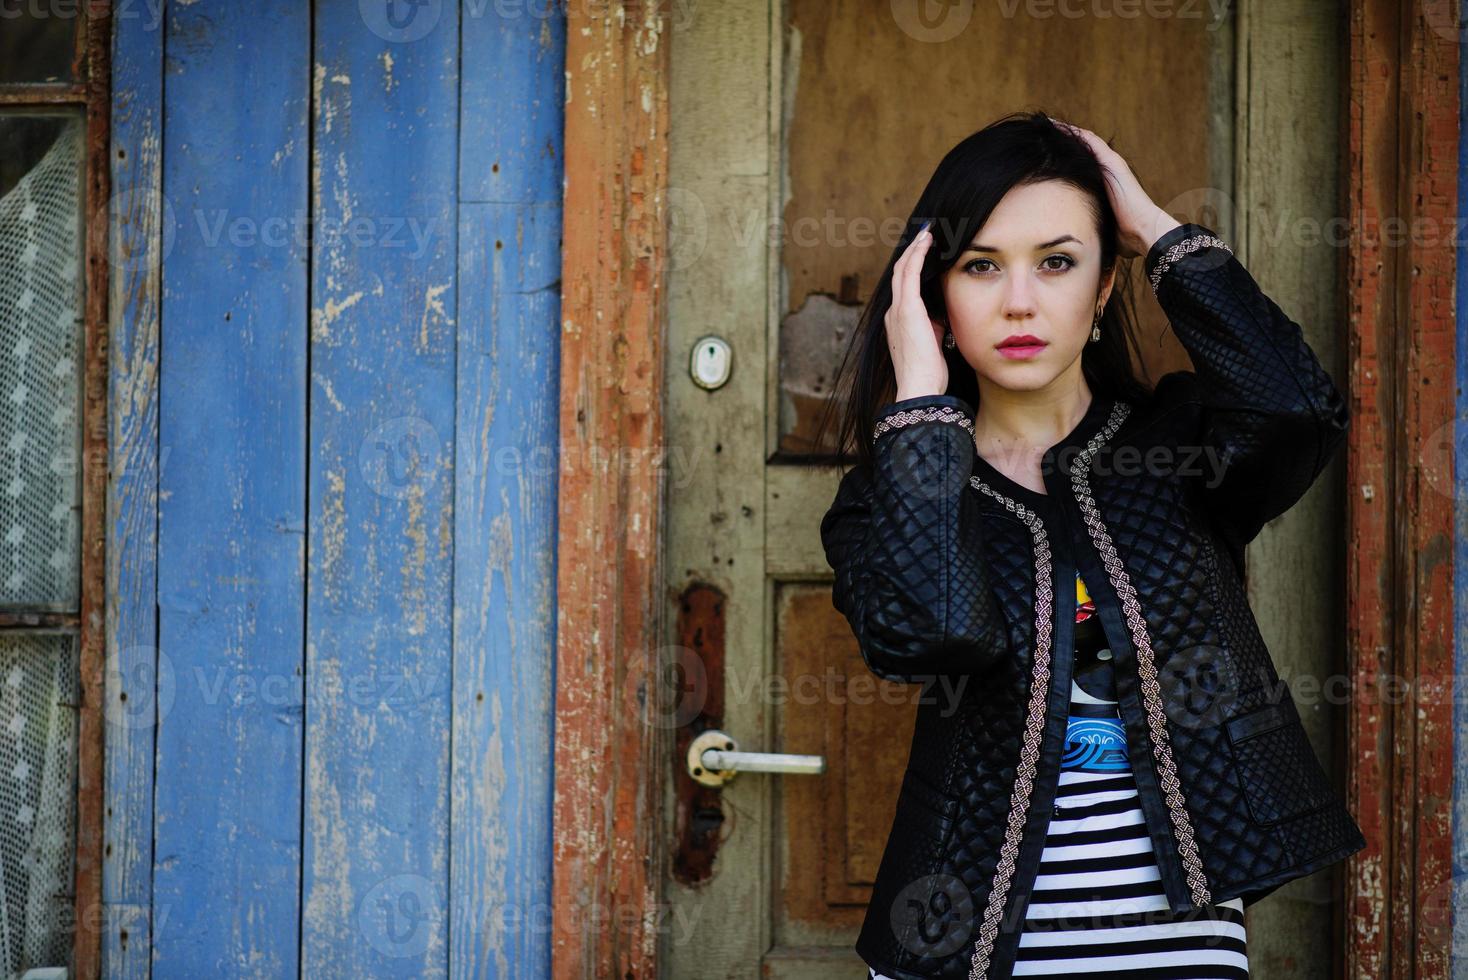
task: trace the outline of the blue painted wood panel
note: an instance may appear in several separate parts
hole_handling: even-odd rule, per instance
[[[466,5],[466,11],[479,10],[479,15],[466,14],[463,21],[461,61],[462,81],[460,192],[462,202],[560,203],[564,173],[565,5],[552,3],[500,4],[505,15],[495,16],[495,4]],[[559,269],[559,246],[555,266]]]
[[[308,8],[294,0],[270,0],[244,5],[222,0],[200,0],[165,8],[163,195],[174,224],[162,271],[158,598],[160,651],[155,814],[153,975],[160,978],[286,977],[297,970],[299,913],[305,513],[307,253],[289,224],[306,213],[308,197]]]
[[[565,17],[549,9],[479,5],[415,5],[319,0],[315,5],[198,0],[169,6],[161,30],[145,16],[116,19],[113,297],[111,539],[107,843],[107,977],[538,976],[549,974],[560,257]]]
[[[525,16],[465,18],[462,24],[458,340],[454,564],[454,746],[453,772],[450,973],[456,978],[512,978],[550,976],[555,625],[559,391],[559,304],[565,18]]]
[[[111,205],[107,211],[110,277],[108,467],[106,592],[108,612],[104,742],[105,746],[101,964],[103,975],[116,980],[147,978],[151,963],[154,729],[157,721],[157,662],[158,354],[161,192],[162,32],[145,17],[117,18],[112,56]]]
[[[348,0],[322,0],[315,7],[314,214],[320,228],[346,228],[352,233],[317,237],[312,266],[305,863],[302,971],[305,976],[440,977],[448,973],[449,810],[456,330],[456,202],[458,138],[458,18],[453,4],[375,5]]]

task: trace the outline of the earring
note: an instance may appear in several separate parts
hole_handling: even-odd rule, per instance
[[[946,349],[954,349],[956,346],[956,339],[951,330],[945,332],[943,344]]]
[[[1099,322],[1102,314],[1102,310],[1098,310],[1096,316],[1093,321],[1093,325],[1090,338],[1091,342],[1096,342],[1100,340],[1100,335]]]

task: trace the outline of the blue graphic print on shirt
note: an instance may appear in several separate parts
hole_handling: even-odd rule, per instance
[[[1061,763],[1062,769],[1098,773],[1129,771],[1125,734],[1117,709],[1111,655],[1092,599],[1081,577],[1077,572],[1074,656],[1072,694],[1066,738]]]

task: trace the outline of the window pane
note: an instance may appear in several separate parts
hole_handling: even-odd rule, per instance
[[[72,942],[77,759],[78,647],[75,635],[0,635],[0,882],[0,947],[7,976],[17,976],[28,968],[70,965]]]
[[[80,2],[75,4],[61,3],[11,3],[0,6],[0,84],[73,81],[72,68],[75,35],[81,24]]]
[[[82,312],[79,176],[83,149],[83,128],[79,117],[0,116],[0,271],[0,607],[76,611],[79,602],[79,377]]]

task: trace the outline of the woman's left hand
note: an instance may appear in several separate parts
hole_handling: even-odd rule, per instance
[[[1118,221],[1120,241],[1119,246],[1122,257],[1129,258],[1145,255],[1162,235],[1179,226],[1180,222],[1155,204],[1143,189],[1126,161],[1101,138],[1089,130],[1051,118],[1055,124],[1071,132],[1086,142],[1103,168],[1109,199]]]

